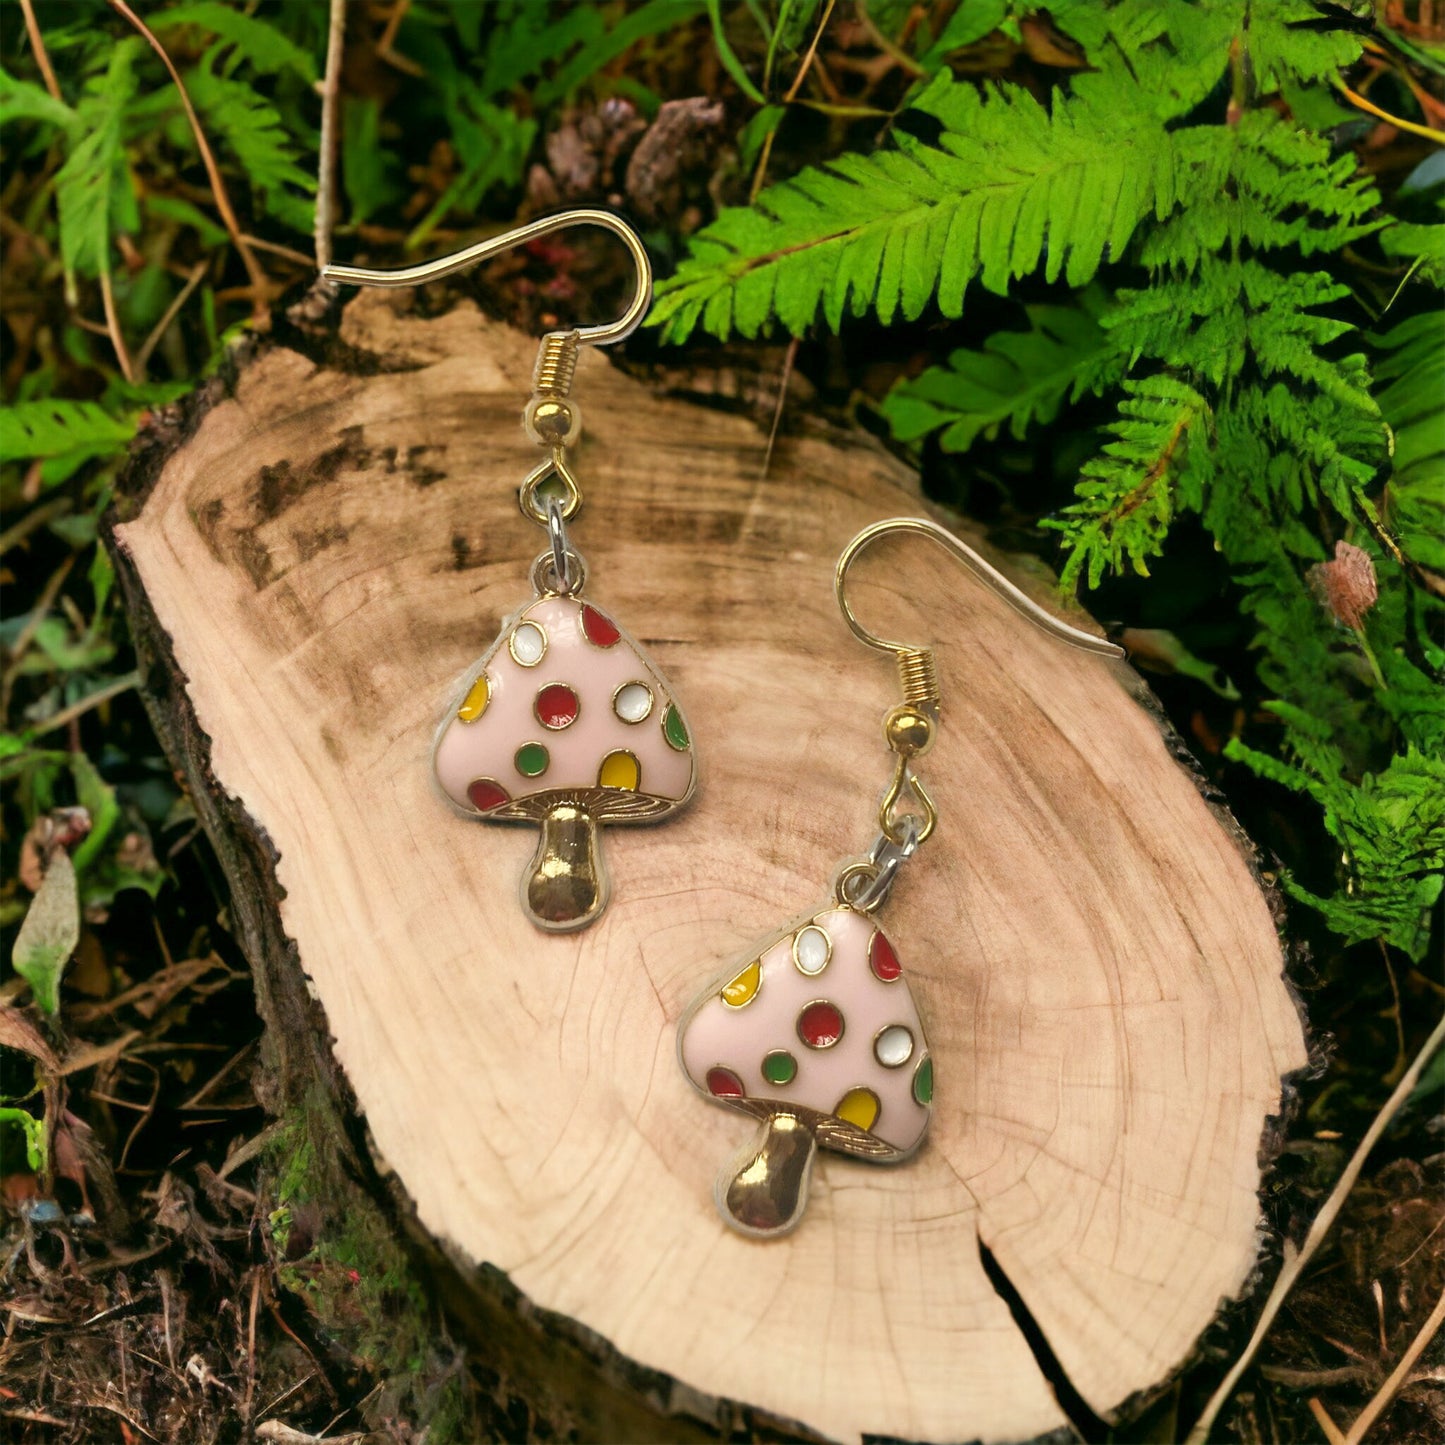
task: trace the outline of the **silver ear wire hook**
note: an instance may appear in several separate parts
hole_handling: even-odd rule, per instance
[[[649,307],[652,295],[652,271],[649,258],[638,236],[626,222],[606,211],[583,207],[534,221],[449,255],[407,267],[384,270],[335,265],[323,266],[321,277],[341,283],[388,288],[407,287],[452,276],[507,250],[561,230],[589,224],[611,231],[625,243],[637,274],[635,292],[623,315],[613,322],[575,328],[575,335],[580,344],[607,345],[623,340],[637,328]]]

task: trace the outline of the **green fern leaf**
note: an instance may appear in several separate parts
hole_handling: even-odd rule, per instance
[[[938,430],[945,451],[965,452],[980,435],[992,440],[1005,422],[1017,440],[1031,424],[1052,422],[1065,402],[1075,401],[1087,391],[1096,394],[1121,379],[1125,360],[1116,341],[1085,307],[1040,305],[1026,307],[1031,330],[995,332],[979,351],[957,349],[946,363],[896,385],[880,408],[897,440],[910,443]]]
[[[58,400],[24,402],[0,409],[0,463],[65,456],[69,454],[108,455],[122,453],[135,433],[134,422],[114,418],[93,402]]]
[[[1421,280],[1436,286],[1445,286],[1445,224],[1423,224],[1398,222],[1381,235],[1381,248],[1389,256],[1412,260],[1412,274]]]
[[[26,120],[37,120],[63,131],[71,129],[76,120],[76,114],[61,101],[55,99],[42,87],[12,76],[0,68],[0,127],[15,121]]]
[[[256,17],[220,0],[193,0],[153,15],[150,24],[158,32],[183,26],[192,26],[219,38],[258,73],[268,75],[289,69],[310,85],[319,78],[316,59],[270,22]]]
[[[1331,159],[1328,140],[1303,130],[1266,110],[1245,114],[1235,126],[1195,126],[1177,134],[1180,193],[1189,197],[1189,205],[1153,229],[1140,248],[1140,259],[1145,266],[1193,269],[1204,260],[1248,246],[1257,250],[1296,247],[1305,255],[1338,250],[1388,224],[1372,215],[1380,200],[1375,187],[1359,173],[1353,155]]]
[[[1188,463],[1191,437],[1196,428],[1209,425],[1210,411],[1201,393],[1176,378],[1162,375],[1124,383],[1118,419],[1109,428],[1114,437],[1083,467],[1077,489],[1078,500],[1045,524],[1061,532],[1068,555],[1060,582],[1066,588],[1086,574],[1088,586],[1096,586],[1106,569],[1120,571],[1130,566],[1141,575],[1148,575],[1147,559],[1159,553],[1175,510],[1174,484]]]
[[[1366,338],[1379,350],[1374,370],[1383,387],[1378,394],[1379,407],[1393,430],[1392,474],[1385,498],[1386,517],[1407,556],[1422,566],[1445,575],[1445,409],[1441,405],[1441,377],[1445,375],[1445,327],[1437,311],[1431,311],[1407,320],[1386,333]]]
[[[1293,766],[1231,740],[1225,754],[1263,777],[1313,798],[1322,807],[1325,830],[1342,848],[1349,882],[1330,898],[1318,896],[1287,877],[1288,892],[1322,913],[1331,928],[1351,943],[1380,939],[1418,960],[1423,958],[1429,935],[1429,917],[1445,882],[1445,761],[1410,748],[1393,758],[1385,769],[1351,782],[1340,751],[1321,739],[1319,721],[1301,709],[1274,703],[1271,708],[1290,725],[1291,745],[1301,762]]]
[[[659,289],[651,320],[669,341],[683,341],[698,324],[715,336],[756,336],[774,315],[793,334],[802,334],[821,308],[828,325],[837,330],[847,309],[859,316],[871,307],[885,324],[898,314],[915,319],[934,296],[945,316],[961,315],[965,288],[977,274],[987,288],[1003,294],[1010,279],[1033,272],[1043,260],[1045,279],[1086,284],[1106,257],[1120,254],[1145,214],[1164,215],[1176,200],[1171,140],[1161,127],[1115,98],[1106,111],[1059,96],[1051,114],[1026,90],[1010,85],[984,95],[942,72],[918,98],[915,109],[942,122],[944,130],[936,148],[899,133],[892,148],[870,156],[846,155],[763,192],[754,207],[726,210],[692,241],[690,256]]]
[[[56,178],[60,249],[72,301],[76,274],[94,277],[109,269],[111,235],[117,230],[135,230],[139,222],[136,202],[125,163],[123,129],[126,108],[136,91],[134,64],[142,42],[133,36],[114,45],[105,74],[87,82],[87,93],[76,108],[70,151]]]
[[[295,194],[292,188],[311,194],[316,190],[316,179],[298,163],[302,151],[276,110],[248,84],[216,75],[211,68],[217,54],[215,47],[186,78],[187,88],[210,134],[231,152],[266,212],[297,232],[308,233],[314,221],[314,203]]]

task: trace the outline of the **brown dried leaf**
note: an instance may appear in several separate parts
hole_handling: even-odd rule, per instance
[[[1343,625],[1358,630],[1363,626],[1364,618],[1378,599],[1378,586],[1372,560],[1364,550],[1341,540],[1336,543],[1334,560],[1311,566],[1307,574],[1311,586],[1323,606]]]

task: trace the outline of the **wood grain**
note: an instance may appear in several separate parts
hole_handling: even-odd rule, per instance
[[[1236,838],[1179,765],[1128,669],[1061,648],[924,548],[886,550],[859,568],[868,619],[937,641],[946,725],[924,768],[944,821],[897,888],[882,919],[904,960],[936,1058],[937,1094],[930,1142],[896,1170],[824,1156],[803,1227],[787,1240],[756,1244],[728,1232],[710,1202],[713,1175],[753,1125],[696,1099],[675,1063],[674,1025],[699,988],[761,935],[826,899],[837,863],[866,847],[889,760],[876,728],[896,686],[886,663],[848,638],[831,599],[832,561],[865,522],[923,509],[910,474],[866,441],[796,440],[758,481],[764,439],[743,419],[660,396],[589,355],[576,384],[588,425],[578,463],[588,503],[574,534],[591,567],[588,591],[640,639],[685,702],[700,762],[699,797],[677,821],[609,834],[614,901],[601,922],[577,936],[540,935],[518,912],[515,881],[532,850],[529,832],[458,819],[433,797],[426,760],[450,685],[528,595],[526,574],[543,538],[516,510],[514,488],[536,457],[518,425],[534,344],[463,305],[432,320],[408,315],[405,299],[361,297],[342,319],[346,371],[272,345],[164,464],[141,510],[115,534],[172,646],[216,779],[276,849],[281,914],[376,1146],[429,1232],[458,1256],[500,1269],[532,1304],[573,1319],[639,1365],[839,1439],[1014,1440],[1045,1434],[1065,1419],[1024,1338],[981,1266],[980,1239],[1012,1282],[1076,1389],[1100,1414],[1169,1377],[1255,1263],[1261,1135],[1305,1049],[1268,906]]]

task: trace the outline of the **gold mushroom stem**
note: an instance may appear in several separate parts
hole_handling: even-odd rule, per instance
[[[562,799],[551,804],[541,818],[541,835],[523,891],[524,908],[541,928],[560,931],[583,927],[599,915],[606,903],[607,883],[602,857],[598,824],[587,807],[575,799]]]
[[[767,1117],[759,1134],[732,1159],[718,1180],[717,1195],[721,1206],[743,1232],[756,1236],[775,1237],[790,1231],[800,1221],[807,1199],[807,1189],[817,1149],[814,1131],[794,1114],[776,1111]]]

